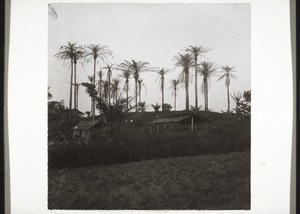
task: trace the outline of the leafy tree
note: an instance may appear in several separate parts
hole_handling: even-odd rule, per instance
[[[203,76],[203,80],[202,91],[204,93],[205,107],[205,111],[208,111],[208,81],[213,74],[215,73],[217,68],[216,67],[213,62],[207,62],[205,61],[201,63],[201,66],[199,70],[200,74]]]
[[[227,94],[228,110],[228,115],[230,112],[230,100],[229,93],[230,95],[229,90],[230,82],[232,78],[236,78],[236,76],[231,73],[236,72],[233,70],[234,68],[235,67],[223,66],[221,71],[222,75],[219,77],[218,81],[224,79],[225,79],[225,86],[227,89]]]
[[[194,65],[193,58],[190,54],[179,54],[175,56],[175,61],[176,59],[175,66],[178,67],[179,67],[183,69],[182,72],[179,77],[179,81],[185,85],[186,99],[186,110],[189,110],[189,73],[189,69]]]
[[[237,119],[245,119],[245,118],[249,119],[251,114],[251,91],[244,91],[243,94],[240,92],[236,93],[235,92],[233,96],[232,94],[231,96],[236,103],[236,108],[234,108],[234,109]]]
[[[162,106],[162,111],[165,112],[170,112],[172,108],[172,106],[170,104],[166,103],[165,102]]]
[[[138,103],[139,107],[139,111],[141,112],[145,112],[146,108],[146,103],[144,102],[140,102]]]
[[[53,141],[58,141],[65,140],[72,137],[72,133],[70,132],[70,128],[77,124],[82,115],[83,114],[79,111],[75,109],[69,109],[64,105],[64,101],[62,100],[60,101],[49,101],[48,104],[48,140]],[[71,120],[69,119],[69,115],[71,115]]]
[[[198,70],[198,57],[200,56],[204,56],[202,55],[210,50],[210,49],[205,48],[201,46],[193,46],[191,45],[185,50],[193,56],[195,69],[195,108],[198,109],[198,88],[197,84]]]
[[[105,101],[99,97],[96,97],[96,107],[99,111],[103,112],[104,120],[106,122],[107,126],[107,131],[111,139],[112,140],[113,140],[119,135],[120,125],[123,120],[125,115],[124,114],[126,111],[126,99],[120,99],[113,105],[107,105]]]

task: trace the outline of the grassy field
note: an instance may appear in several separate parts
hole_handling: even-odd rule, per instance
[[[250,209],[250,154],[248,150],[244,152],[233,152],[225,154],[192,156],[186,157],[180,157],[112,165],[110,166],[93,166],[69,169],[49,170],[49,192],[48,190],[49,209],[150,209],[154,210],[159,209],[189,209],[194,209],[198,210],[207,209],[217,210],[236,209]]]

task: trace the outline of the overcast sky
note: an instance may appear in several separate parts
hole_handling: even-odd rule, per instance
[[[57,19],[49,17],[49,77],[48,82],[54,100],[64,100],[67,107],[69,102],[70,65],[63,65],[63,61],[57,59],[53,56],[58,52],[60,46],[67,44],[67,41],[76,42],[80,45],[91,44],[106,44],[113,53],[114,59],[110,61],[115,64],[119,64],[124,60],[148,61],[153,66],[167,68],[173,71],[166,76],[165,102],[173,105],[174,99],[169,88],[169,80],[177,78],[182,69],[175,68],[173,59],[176,54],[190,45],[204,46],[212,50],[205,55],[208,59],[200,58],[200,60],[209,60],[219,66],[230,66],[235,67],[237,79],[232,81],[230,87],[230,93],[251,89],[250,25],[250,4],[116,4],[52,4],[58,15]],[[217,81],[218,76],[213,76],[210,81],[209,90],[209,108],[215,111],[226,110],[227,106],[226,90],[224,81]],[[146,101],[147,109],[152,111],[150,104],[161,103],[161,94],[156,75],[152,73],[143,73],[140,77],[144,80],[146,89],[142,88],[142,101]],[[77,71],[77,82],[88,82],[88,75],[93,75],[93,65],[91,61],[84,66],[79,65]],[[83,112],[90,110],[90,99],[82,86],[79,90],[79,110]],[[177,99],[177,110],[183,110],[185,106],[185,95],[184,88],[180,88]],[[194,92],[194,80],[190,85],[190,104],[194,105],[195,101]],[[198,104],[204,106],[204,98],[202,92],[198,97]],[[130,94],[134,95],[134,79],[130,80],[131,89]],[[198,80],[199,91],[201,91],[202,79],[200,76]],[[97,71],[105,64],[101,63],[97,66]],[[114,72],[113,77],[117,76],[120,72]],[[233,100],[231,106],[234,107]]]

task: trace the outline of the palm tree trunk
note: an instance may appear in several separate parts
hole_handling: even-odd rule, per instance
[[[69,108],[69,119],[71,119],[71,115],[72,103],[72,91],[73,77],[73,59],[71,59],[71,76],[70,89],[70,93]]]
[[[176,112],[176,88],[175,90],[175,93],[174,106]]]
[[[93,97],[92,101],[93,115],[93,123],[95,120],[95,100]],[[94,76],[93,83],[95,87],[96,72],[96,60],[94,57]]]
[[[129,110],[128,97],[128,79],[126,79],[126,101],[127,109],[127,113]]]
[[[109,107],[111,104],[111,96],[110,91],[111,93],[110,88],[110,71],[107,72],[109,72],[108,75],[108,101]]]
[[[198,98],[197,87],[198,89],[197,82],[197,74],[198,68],[197,61],[197,57],[195,57],[195,106],[197,110],[198,108]]]
[[[208,83],[206,78],[205,85],[205,93],[206,97],[205,102],[205,108],[207,112],[208,110]]]
[[[100,101],[102,97],[102,93],[101,95],[102,91],[101,92],[102,88],[102,85],[101,87],[102,81],[102,72],[100,69],[99,73],[100,71],[100,78],[99,87],[99,91]]]
[[[76,68],[77,62],[78,61],[74,60],[74,109],[77,109],[77,98],[76,83]]]
[[[228,108],[228,115],[230,112],[230,104],[229,91],[229,84],[227,84],[227,94]]]
[[[207,90],[206,92],[207,88],[206,86],[207,84],[207,80],[204,76],[203,81],[203,91],[204,95],[203,93],[204,97],[204,103],[205,111],[209,110],[208,109],[207,104]]]
[[[162,81],[161,85],[162,83],[162,89],[161,87],[162,91],[162,109],[163,111],[164,99],[164,79],[162,76]]]
[[[139,87],[139,102],[141,102],[141,84]]]
[[[76,88],[76,96],[77,94],[76,101],[77,103],[76,104],[78,110],[78,100],[79,96],[78,91],[78,85]]]
[[[137,98],[138,94],[137,96],[138,91],[137,84],[137,79],[135,79],[135,108],[137,113],[138,109],[137,106],[138,108],[137,103]]]
[[[186,97],[186,111],[190,110],[189,109],[189,78],[188,76],[189,72],[187,69],[185,72],[185,83]]]

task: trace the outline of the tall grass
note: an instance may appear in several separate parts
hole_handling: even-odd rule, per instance
[[[92,135],[90,144],[67,143],[69,144],[56,144],[49,146],[48,155],[48,163],[49,169],[54,169],[68,167],[77,167],[89,165],[111,164],[122,163],[152,159],[157,159],[171,157],[212,154],[225,153],[250,150],[250,123],[214,122],[216,123],[206,124],[198,127],[196,131],[192,132],[189,130],[182,131],[151,134],[145,131],[145,127],[131,127],[126,124],[120,125],[112,140],[108,135],[104,135],[100,133]]]

